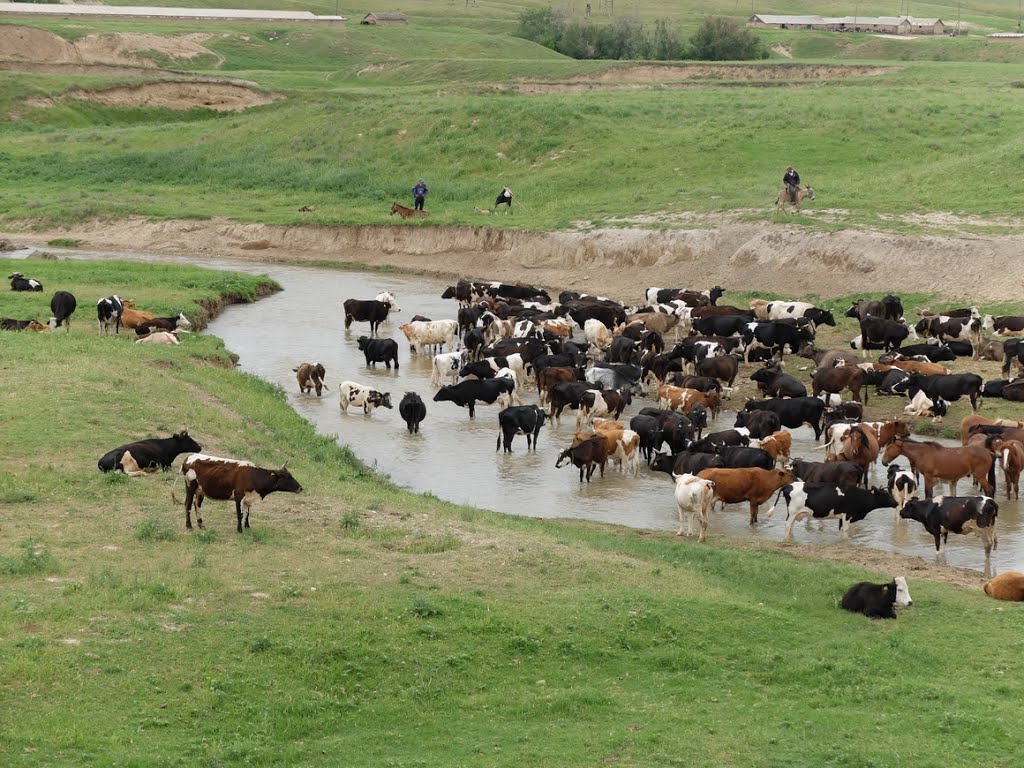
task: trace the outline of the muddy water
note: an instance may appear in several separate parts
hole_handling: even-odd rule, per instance
[[[435,389],[430,383],[431,357],[411,354],[398,325],[417,314],[437,320],[456,316],[455,302],[439,299],[445,285],[423,278],[398,278],[386,275],[238,261],[158,257],[169,260],[270,275],[286,289],[255,304],[229,307],[208,329],[240,356],[240,368],[284,386],[293,407],[321,431],[350,446],[358,456],[402,487],[506,513],[547,518],[576,518],[658,530],[675,530],[677,524],[671,478],[642,467],[638,478],[609,471],[604,478],[581,484],[574,467],[555,469],[556,454],[570,442],[576,418],[564,415],[560,427],[548,423],[541,432],[538,451],[527,451],[524,436],[516,437],[511,455],[496,451],[498,406],[478,406],[475,420],[454,404],[431,402]],[[794,541],[869,547],[935,559],[933,543],[920,524],[897,520],[895,510],[876,510],[842,539],[836,521],[801,523],[794,529]],[[369,330],[363,323],[344,330],[341,303],[348,298],[371,298],[383,289],[394,293],[402,310],[381,326],[379,338],[394,338],[400,345],[400,370],[368,369],[355,342]],[[781,501],[772,519],[767,519],[770,503],[762,506],[759,525],[749,526],[747,505],[733,505],[712,514],[711,532],[781,541],[787,512]],[[1024,522],[1019,504],[999,499],[999,547],[991,558],[992,571],[1024,570]],[[395,408],[364,416],[361,411],[340,412],[337,386],[347,378],[391,393]],[[983,570],[985,557],[979,540],[972,536],[951,536],[939,562]],[[292,369],[302,362],[322,362],[326,368],[329,388],[322,397],[299,394]],[[396,409],[405,391],[419,392],[428,408],[419,435],[409,435]],[[793,455],[817,459],[812,430],[795,429]],[[734,412],[723,412],[710,429],[731,428]],[[623,416],[627,420],[652,401],[635,401]],[[883,467],[873,469],[872,483],[885,484]],[[523,389],[524,403],[536,402],[536,392]],[[960,482],[959,493],[970,493],[969,483]]]

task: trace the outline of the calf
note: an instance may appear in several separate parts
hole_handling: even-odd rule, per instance
[[[9,277],[12,292],[13,291],[21,291],[40,292],[44,289],[40,281],[30,278],[24,278],[20,272],[14,272]]]
[[[902,468],[894,464],[888,467],[888,491],[897,500],[897,511],[902,510],[909,500],[917,497],[918,486],[913,472]]]
[[[164,345],[180,345],[181,342],[176,333],[164,331],[156,331],[137,339],[135,343],[138,344]]]
[[[103,455],[98,462],[98,467],[101,472],[120,471],[130,476],[140,476],[147,473],[169,469],[174,459],[181,453],[198,452],[203,448],[184,430],[167,438],[158,438],[139,441],[121,446]]]
[[[973,532],[982,539],[987,561],[992,550],[997,547],[998,541],[995,528],[998,511],[998,505],[992,498],[985,496],[958,497],[954,496],[937,496],[931,499],[917,499],[909,501],[900,512],[900,518],[915,520],[923,524],[925,528],[934,538],[936,551],[940,551],[940,537],[942,543],[948,543],[948,533],[963,534]]]
[[[556,461],[556,468],[562,467],[567,462],[578,468],[580,473],[580,483],[586,478],[586,482],[590,482],[595,468],[599,468],[603,478],[605,464],[609,456],[607,441],[600,435],[596,434],[577,445],[571,446],[560,453]]]
[[[792,436],[788,431],[782,430],[778,430],[760,440],[760,448],[765,451],[774,459],[776,463],[783,464],[789,461],[792,447]]]
[[[518,434],[525,434],[529,450],[536,450],[539,432],[543,425],[546,417],[545,412],[535,405],[511,406],[498,413],[499,433],[496,445],[496,451],[503,445],[505,453],[511,453],[514,437]]]
[[[409,434],[418,434],[420,424],[424,419],[426,415],[426,408],[420,396],[416,392],[406,392],[399,405],[399,413],[402,419],[406,422]]]
[[[690,514],[687,535],[692,535],[693,518],[698,517],[700,528],[698,542],[704,543],[709,522],[709,513],[714,500],[714,482],[691,474],[673,475],[675,482],[675,499],[679,524],[677,535],[683,536],[683,519],[685,512]]]
[[[340,399],[340,409],[347,414],[349,405],[363,408],[364,414],[372,413],[378,407],[393,408],[389,393],[382,393],[369,386],[350,381],[344,381],[339,385]]]
[[[323,365],[319,363],[315,364],[303,363],[297,367],[292,369],[296,374],[297,381],[302,394],[309,394],[315,387],[317,396],[320,397],[325,383],[326,370]]]
[[[104,335],[108,333],[111,326],[115,327],[115,333],[119,333],[121,315],[125,308],[124,304],[120,297],[116,295],[106,297],[102,298],[97,301],[97,312],[98,334]]]
[[[670,385],[663,385],[658,391],[660,407],[669,409],[674,411],[679,410],[686,412],[698,404],[710,410],[712,415],[716,417],[721,407],[721,398],[717,392],[704,392],[693,389],[675,387]]]
[[[433,401],[438,402],[449,401],[461,407],[468,407],[470,419],[475,417],[475,406],[477,402],[488,404],[498,403],[503,408],[509,406],[514,395],[515,389],[515,382],[507,377],[481,380],[466,380],[454,385],[443,386],[435,395]]]
[[[362,336],[357,339],[358,349],[363,351],[366,365],[372,366],[379,362],[383,362],[389,371],[393,360],[395,370],[399,370],[398,349],[398,343],[392,339],[372,339],[366,336]]]
[[[27,329],[39,332],[49,331],[48,326],[42,324],[35,320],[26,320],[22,321],[10,318],[0,318],[0,330],[9,331],[22,331]]]
[[[788,509],[785,540],[791,540],[794,524],[805,517],[812,517],[820,520],[838,518],[840,531],[848,536],[850,532],[850,524],[864,519],[870,511],[879,508],[896,508],[897,502],[887,490],[879,488],[867,490],[854,486],[829,483],[811,483],[800,481],[783,487],[780,492],[785,498]],[[843,525],[844,521],[848,524],[844,531]]]
[[[204,498],[208,497],[215,500],[231,500],[235,502],[237,521],[237,532],[242,534],[243,524],[242,506],[245,506],[244,527],[249,528],[249,516],[252,505],[276,491],[299,493],[303,490],[284,465],[278,470],[260,468],[250,462],[216,457],[195,453],[183,462],[180,471],[186,482],[185,514],[187,530],[192,530],[191,511],[194,500],[197,524],[200,529],[205,528],[201,515],[201,508]]]

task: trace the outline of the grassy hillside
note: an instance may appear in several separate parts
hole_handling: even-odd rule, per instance
[[[915,605],[894,622],[872,622],[835,607],[842,590],[856,580],[889,576],[775,552],[738,550],[714,539],[705,546],[663,535],[499,516],[396,490],[292,412],[279,389],[230,369],[216,339],[190,336],[181,347],[152,349],[98,336],[82,315],[69,334],[4,334],[0,379],[38,384],[8,390],[0,400],[0,498],[4,533],[0,541],[0,761],[3,765],[494,765],[891,765],[894,754],[916,765],[1011,765],[1024,694],[1019,642],[1024,616],[1019,606],[993,603],[979,593],[910,578]],[[253,512],[251,531],[236,536],[229,504],[208,503],[206,532],[184,534],[182,510],[169,499],[170,475],[133,479],[96,472],[97,456],[128,439],[174,431],[185,424],[209,452],[247,457],[269,467],[286,462],[306,490],[300,496],[271,496]],[[43,298],[0,292],[0,316],[24,313],[58,287],[74,291],[89,310],[93,296],[116,288],[162,313],[223,290],[255,294],[260,279],[184,268],[60,262],[26,262],[48,286]],[[986,652],[949,672],[949,661],[982,646]],[[667,483],[665,517],[674,513]]]

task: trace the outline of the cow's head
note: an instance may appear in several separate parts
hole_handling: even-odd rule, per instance
[[[401,311],[393,294],[387,291],[381,291],[375,298],[376,300],[388,305],[390,312],[399,312]]]
[[[184,428],[182,431],[174,435],[173,438],[176,442],[178,448],[180,452],[191,452],[196,453],[202,451],[202,446],[195,441]]]
[[[886,488],[873,487],[870,491],[873,502],[877,508],[894,508],[899,505],[896,500]]]
[[[274,484],[273,490],[278,491],[294,493],[301,493],[303,488],[287,469],[285,464],[278,470],[270,470],[270,476]]]
[[[370,341],[369,337],[365,336],[360,336],[357,340],[358,349],[361,351],[365,351]]]
[[[902,576],[896,576],[892,582],[895,586],[896,592],[895,604],[901,606],[909,606],[913,604],[909,591],[906,578]]]
[[[910,499],[899,512],[902,519],[914,520],[924,524],[927,517],[932,510],[937,508],[937,504],[932,500],[926,499]]]

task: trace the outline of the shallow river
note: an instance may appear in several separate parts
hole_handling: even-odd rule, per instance
[[[364,462],[389,476],[399,486],[506,513],[548,518],[576,518],[658,530],[674,530],[677,525],[671,478],[642,468],[638,478],[611,471],[580,485],[576,468],[555,469],[556,454],[570,442],[575,425],[575,414],[563,415],[562,426],[546,425],[541,432],[538,451],[528,453],[524,436],[516,437],[511,455],[495,451],[498,406],[478,406],[475,420],[454,404],[431,402],[435,389],[430,383],[431,356],[412,355],[398,326],[417,313],[436,320],[456,316],[456,302],[439,298],[446,285],[428,278],[401,278],[378,274],[206,258],[177,258],[116,254],[118,258],[151,258],[270,275],[286,290],[253,304],[228,307],[208,328],[240,356],[240,368],[284,386],[293,407],[321,431],[348,445]],[[399,341],[400,372],[367,368],[355,340],[369,330],[362,322],[345,331],[341,303],[348,298],[370,299],[383,289],[395,294],[402,311],[382,325],[378,336]],[[870,547],[935,559],[933,542],[919,523],[896,520],[895,510],[876,510],[858,525],[843,546]],[[712,513],[711,532],[773,540],[783,538],[786,509],[782,500],[771,521],[766,519],[770,504],[762,505],[759,524],[751,528],[745,503]],[[1024,521],[1019,503],[999,499],[999,546],[991,560],[992,571],[1024,570]],[[348,378],[391,393],[395,410],[380,409],[368,417],[353,409],[346,415],[339,410],[337,385]],[[947,564],[983,570],[984,555],[980,540],[972,536],[952,536],[942,556]],[[303,362],[322,362],[326,368],[329,387],[322,398],[299,394],[292,368]],[[419,435],[409,435],[396,409],[405,391],[419,392],[428,408]],[[842,542],[836,521],[796,525],[794,541],[820,543]],[[794,455],[815,458],[813,432],[806,427],[794,431]],[[710,430],[730,428],[736,414],[724,410]],[[626,421],[651,401],[636,400],[623,416]],[[884,469],[879,465],[873,470],[872,483],[885,485]],[[523,391],[524,403],[536,402],[536,390],[527,384]],[[970,484],[962,480],[957,491],[969,494]],[[98,254],[68,254],[94,259]]]

